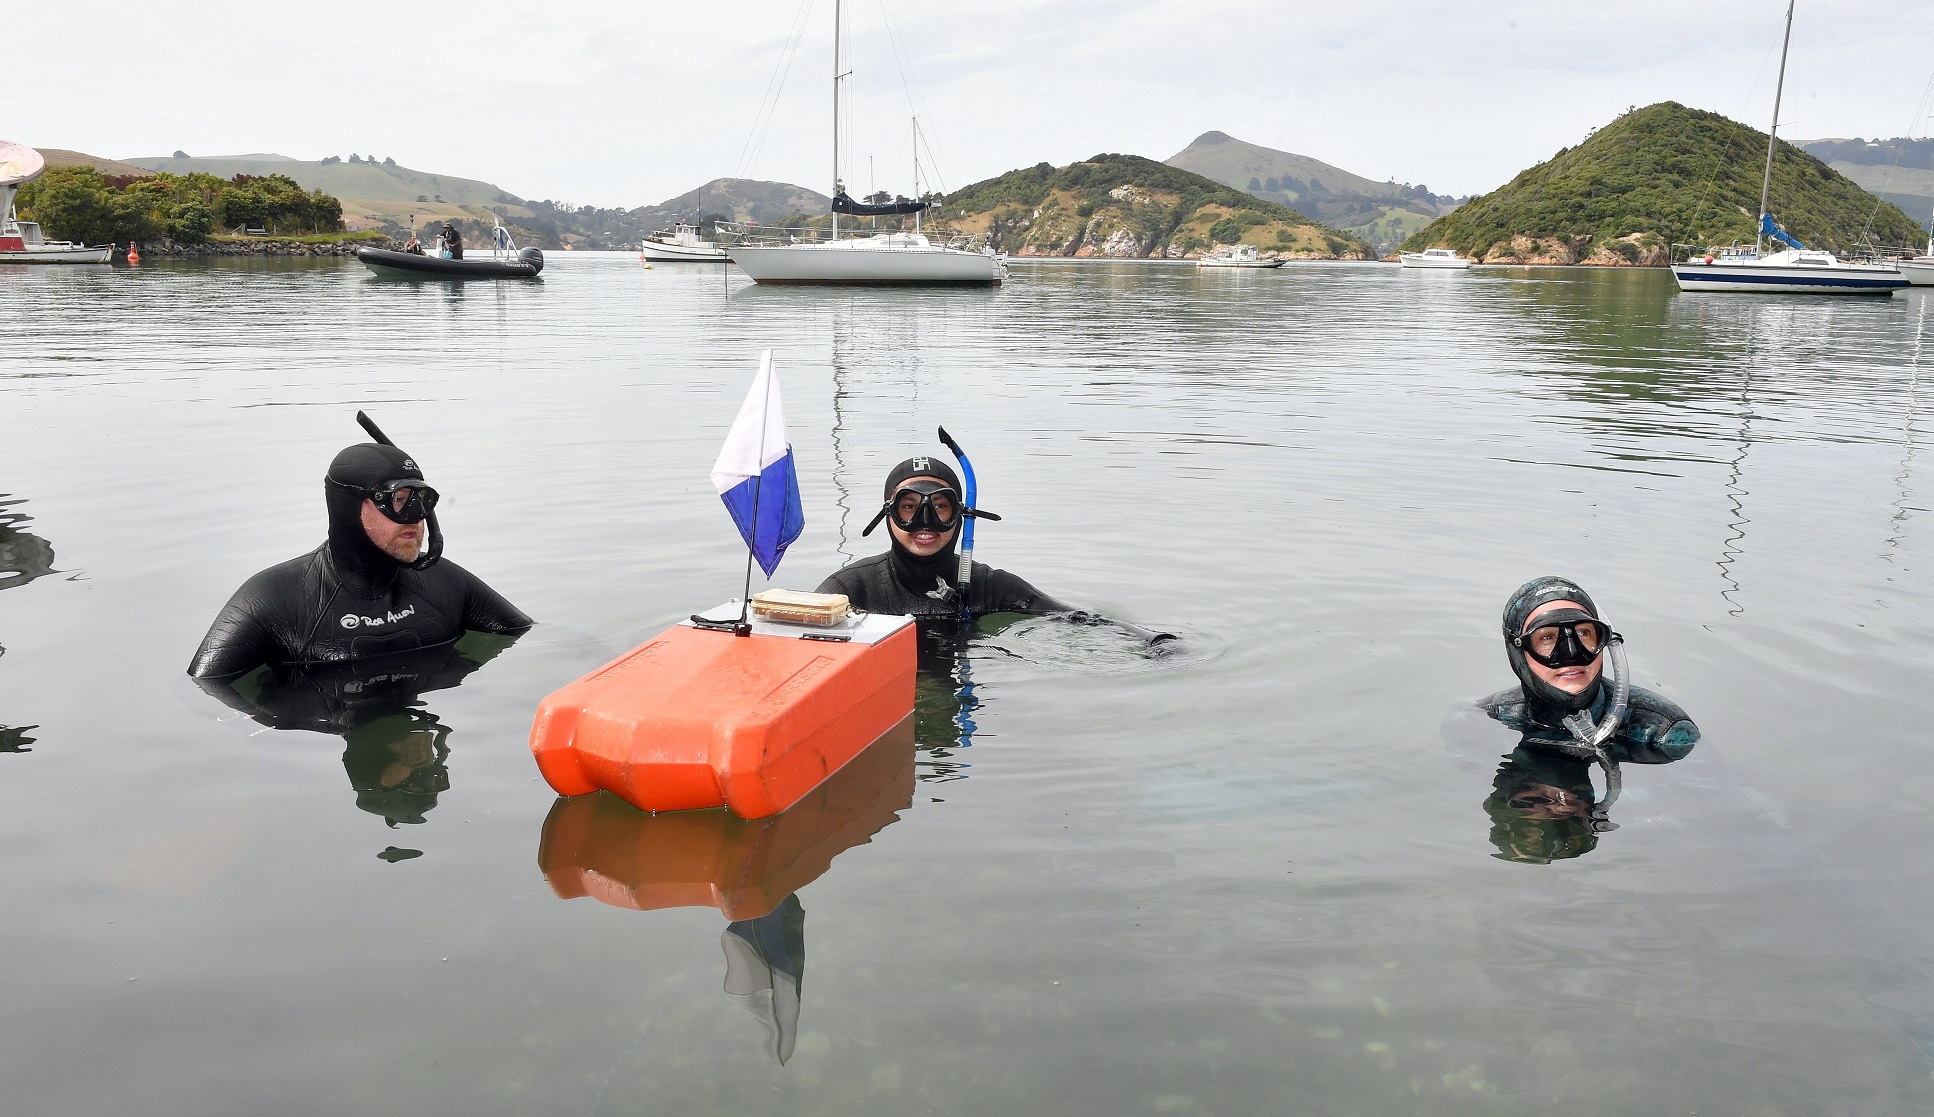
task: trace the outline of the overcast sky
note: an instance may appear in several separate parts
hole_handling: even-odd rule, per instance
[[[1658,0],[1296,4],[1265,0],[845,0],[852,109],[847,186],[910,190],[908,90],[913,87],[948,189],[1043,160],[1059,165],[1105,151],[1168,158],[1206,129],[1314,157],[1373,179],[1393,178],[1456,194],[1487,191],[1632,106],[1673,99],[1764,127],[1770,115],[1784,5],[1780,0]],[[290,4],[18,4],[8,7],[9,58],[5,139],[114,157],[271,151],[303,159],[375,153],[424,170],[491,181],[520,196],[630,207],[668,199],[714,177],[737,174],[829,187],[832,0],[740,0],[734,4],[450,2]],[[1933,122],[1913,120],[1934,69],[1934,0],[1801,0],[1795,23],[1781,134],[1796,138],[1920,134]],[[761,145],[753,127],[795,21],[804,29]],[[911,88],[895,62],[889,17],[911,61]]]

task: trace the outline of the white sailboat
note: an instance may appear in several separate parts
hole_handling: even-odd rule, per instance
[[[1741,248],[1706,254],[1670,266],[1680,289],[1691,292],[1751,292],[1825,294],[1887,294],[1910,285],[1908,279],[1899,269],[1889,265],[1845,262],[1830,252],[1810,249],[1780,228],[1768,211],[1771,172],[1777,141],[1778,118],[1795,2],[1789,0],[1782,56],[1764,172],[1758,234],[1751,253]],[[1768,237],[1789,247],[1769,255],[1762,254]]]
[[[859,285],[880,284],[997,286],[1007,275],[1006,256],[962,237],[938,243],[921,231],[920,217],[931,204],[918,199],[918,135],[915,139],[915,198],[870,204],[853,201],[846,193],[840,166],[840,96],[845,76],[840,63],[840,34],[843,16],[841,0],[834,0],[833,143],[834,189],[831,238],[821,241],[811,232],[721,222],[719,227],[738,238],[726,248],[732,262],[758,283]],[[915,231],[871,234],[840,239],[839,215],[857,216],[914,216]]]
[[[729,262],[727,251],[718,242],[704,239],[699,226],[679,220],[671,228],[652,233],[642,242],[640,256],[645,262],[704,262],[724,264]]]
[[[23,145],[0,140],[0,263],[110,263],[114,246],[90,247],[69,242],[44,240],[39,223],[18,221],[14,204],[18,187],[35,178],[44,170],[44,159],[38,151]]]

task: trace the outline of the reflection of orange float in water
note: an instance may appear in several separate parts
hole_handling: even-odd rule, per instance
[[[870,615],[835,629],[812,629],[755,621],[750,637],[682,624],[546,698],[537,711],[530,742],[540,770],[553,789],[568,797],[606,789],[643,810],[672,811],[724,806],[743,819],[760,819],[785,810],[912,712],[916,666],[915,630],[909,617]]]
[[[840,852],[867,841],[911,804],[914,782],[913,720],[908,717],[783,813],[749,822],[721,810],[649,815],[606,793],[558,800],[545,821],[538,859],[540,869],[559,898],[591,897],[612,906],[641,910],[683,906],[716,906],[731,920],[755,919],[771,912],[784,898],[822,875]]]

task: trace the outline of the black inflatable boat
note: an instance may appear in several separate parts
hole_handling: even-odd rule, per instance
[[[545,262],[541,250],[529,247],[516,251],[515,255],[490,255],[488,248],[468,259],[452,259],[382,248],[358,247],[355,257],[378,275],[415,278],[526,278],[538,276]]]

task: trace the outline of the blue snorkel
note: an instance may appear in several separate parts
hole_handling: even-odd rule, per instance
[[[972,620],[968,592],[971,580],[975,522],[980,516],[976,508],[977,483],[971,461],[943,426],[938,428],[938,437],[960,463],[965,489],[963,496],[965,507],[959,552],[960,562],[957,580],[961,603],[961,620],[966,623]]]

